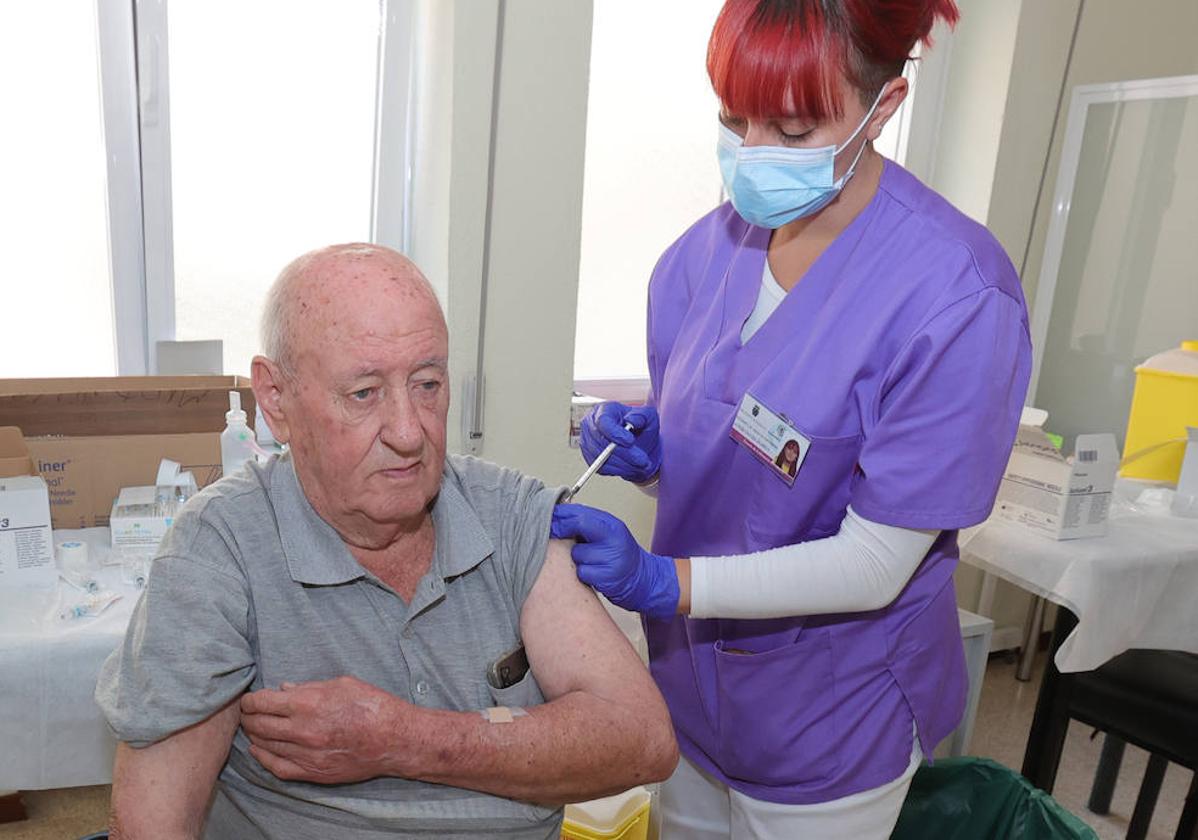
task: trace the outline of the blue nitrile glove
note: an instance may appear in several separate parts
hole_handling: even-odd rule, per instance
[[[617,448],[598,472],[603,475],[617,476],[636,483],[646,483],[658,473],[661,463],[660,429],[657,411],[652,406],[630,407],[618,402],[606,402],[597,406],[586,415],[581,423],[580,446],[585,461],[589,464],[612,442],[617,443]],[[631,424],[634,431],[629,433],[624,424]]]
[[[670,618],[676,613],[680,595],[679,583],[673,559],[648,552],[642,549],[622,521],[607,512],[583,505],[563,504],[553,508],[551,536],[557,539],[574,539],[578,541],[571,551],[580,581],[596,589],[618,606],[656,618]]]

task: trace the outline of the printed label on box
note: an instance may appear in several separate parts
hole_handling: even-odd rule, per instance
[[[0,586],[54,586],[57,580],[57,570],[54,562],[47,488],[41,477],[15,477],[0,480]]]

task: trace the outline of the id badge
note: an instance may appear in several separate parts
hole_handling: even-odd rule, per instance
[[[810,440],[797,431],[786,415],[773,412],[758,399],[746,392],[738,408],[730,435],[735,441],[746,449],[789,486],[793,485],[798,471],[804,461],[810,447]]]

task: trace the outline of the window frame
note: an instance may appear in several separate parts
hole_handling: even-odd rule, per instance
[[[101,82],[101,108],[107,166],[109,268],[113,305],[114,349],[118,375],[140,375],[148,372],[148,320],[146,315],[145,258],[139,135],[140,131],[136,60],[137,55],[134,3],[120,0],[97,0],[96,6]]]

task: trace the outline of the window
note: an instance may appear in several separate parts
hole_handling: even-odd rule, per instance
[[[224,372],[245,374],[258,347],[258,316],[265,289],[288,260],[311,247],[356,239],[406,248],[406,178],[380,178],[380,170],[403,175],[409,162],[408,96],[415,83],[411,54],[415,0],[280,0],[132,3],[65,0],[60,3],[3,4],[0,13],[0,107],[9,118],[0,139],[0,224],[21,250],[10,248],[3,274],[4,310],[37,315],[13,319],[0,334],[0,376],[143,374],[156,372],[156,345],[164,340],[220,339],[224,344]]]
[[[107,235],[105,146],[101,119],[99,66],[94,0],[73,0],[56,3],[6,3],[0,6],[0,111],[4,116],[0,142],[0,226],[6,260],[0,271],[0,377],[110,375],[116,372]]]
[[[723,0],[606,0],[595,4],[584,175],[583,212],[574,376],[578,390],[612,399],[636,400],[644,395],[646,378],[645,303],[649,277],[660,255],[685,229],[724,200],[716,153],[718,103],[706,73],[706,46]],[[888,158],[904,160],[917,61],[905,68],[911,91],[901,111],[891,119],[875,147]]]
[[[723,0],[605,0],[594,7],[585,164],[575,372],[576,380],[646,378],[645,301],[648,278],[660,254],[691,224],[721,201],[721,182],[715,156],[718,104],[705,72],[706,44]]]
[[[169,21],[170,127],[176,337],[180,340],[223,339],[225,371],[248,375],[252,356],[258,352],[258,320],[266,289],[287,261],[317,245],[371,238],[371,201],[379,15],[379,0],[352,0],[299,4],[289,1],[207,0],[171,5]]]

